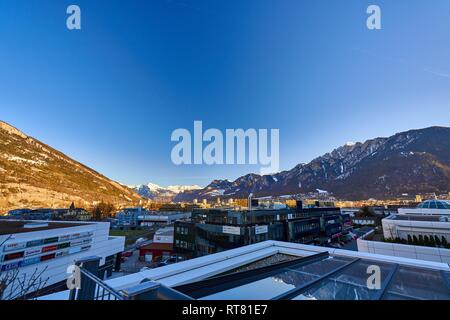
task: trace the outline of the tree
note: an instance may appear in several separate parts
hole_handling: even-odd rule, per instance
[[[92,212],[93,220],[99,221],[109,217],[113,216],[115,212],[115,206],[110,203],[100,202],[92,208]]]
[[[429,241],[429,246],[434,247],[436,246],[436,242],[435,241],[434,236],[430,236]]]
[[[365,206],[361,208],[360,212],[358,212],[358,216],[363,217],[374,217],[375,215],[375,214],[371,208],[367,206]]]
[[[440,239],[436,234],[434,237],[435,242],[438,247],[441,247],[442,244]]]
[[[448,243],[446,238],[443,236],[442,235],[442,240],[441,241],[442,245],[444,248],[448,247]]]
[[[413,243],[413,239],[412,239],[411,235],[408,234],[407,239],[408,237],[407,242],[408,244],[412,244]]]

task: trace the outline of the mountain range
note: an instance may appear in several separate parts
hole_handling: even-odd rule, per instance
[[[128,186],[137,192],[141,196],[146,199],[160,201],[172,201],[177,195],[186,191],[193,191],[197,190],[202,189],[201,187],[196,185],[188,186],[172,185],[174,186],[162,187],[153,183],[149,183],[145,185],[132,186]]]
[[[433,127],[399,133],[387,138],[376,138],[360,143],[348,143],[306,164],[299,164],[292,169],[271,175],[247,174],[233,181],[225,180],[215,180],[203,189],[198,186],[170,186],[165,188],[152,184],[128,187],[112,180],[6,123],[0,120],[0,211],[5,211],[15,208],[68,207],[73,200],[77,206],[88,207],[102,200],[118,206],[134,206],[148,199],[154,200],[183,202],[187,201],[219,198],[246,198],[251,193],[258,197],[274,195],[300,195],[318,191],[326,191],[341,199],[358,200],[373,198],[381,199],[394,198],[407,193],[411,195],[422,193],[448,193],[450,189],[450,127]]]
[[[228,198],[245,198],[251,193],[260,197],[272,195],[303,194],[319,191],[326,191],[339,198],[351,200],[360,200],[372,198],[383,199],[393,198],[406,194],[414,195],[420,193],[448,193],[450,189],[450,128],[444,127],[432,127],[399,133],[387,138],[377,138],[368,140],[363,143],[349,143],[313,160],[306,164],[299,164],[290,170],[271,175],[248,174],[233,181],[225,180],[214,180],[206,187],[199,190],[187,191],[176,196],[174,201],[186,201],[206,199],[217,197]]]

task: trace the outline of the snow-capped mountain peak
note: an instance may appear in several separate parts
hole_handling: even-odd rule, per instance
[[[168,186],[166,189],[173,192],[177,194],[185,191],[198,190],[203,188],[197,185],[188,185],[184,186],[180,185],[171,185],[173,186]]]
[[[156,184],[152,183],[148,183],[146,186],[148,187],[150,191],[159,191],[164,190],[166,189]]]
[[[202,187],[195,185],[189,185],[185,186],[181,185],[174,185],[166,187],[163,187],[153,183],[149,183],[145,185],[129,186],[133,189],[140,195],[145,198],[152,200],[159,198],[172,198],[181,193],[188,191],[192,191],[202,189]]]

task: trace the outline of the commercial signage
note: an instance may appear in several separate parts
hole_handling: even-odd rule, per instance
[[[43,244],[48,244],[58,242],[59,238],[60,237],[51,237],[53,238],[48,238],[43,240]]]
[[[71,241],[70,244],[71,247],[81,245],[83,244],[83,241],[82,240],[79,240],[75,241]]]
[[[59,237],[59,242],[61,242],[65,241],[70,240],[70,237],[72,236],[68,235],[64,235]]]
[[[32,247],[39,246],[43,244],[43,239],[38,239],[40,240],[36,240],[30,241],[26,243],[26,247]]]
[[[74,247],[69,249],[69,254],[73,254],[81,252],[81,248],[79,247]]]
[[[0,261],[5,262],[15,260],[20,260],[6,264],[0,265],[0,270],[7,271],[39,263],[39,262],[46,261],[59,257],[61,257],[80,252],[89,250],[91,247],[93,232],[83,232],[74,234],[35,240],[24,242],[10,243],[3,245],[3,252],[12,252],[0,256]],[[46,255],[38,256],[40,254],[49,252],[54,252]],[[78,240],[69,242],[70,239],[80,239]],[[62,241],[66,241],[68,242],[58,243]],[[47,246],[39,247],[47,244]]]
[[[36,255],[41,253],[42,251],[42,249],[40,248],[33,248],[25,250],[24,256],[26,257]]]
[[[40,257],[31,257],[33,258],[28,258],[23,260],[20,265],[22,267],[23,267],[39,263],[40,261]]]
[[[49,252],[57,250],[58,246],[56,245],[51,245],[53,246],[49,246],[42,248],[42,252],[45,253],[45,252]]]
[[[240,235],[240,227],[227,226],[223,226],[222,228],[222,232],[226,234]]]
[[[45,261],[50,260],[55,258],[56,254],[54,253],[51,254],[42,256],[40,258],[41,263],[43,261]]]
[[[25,248],[26,244],[27,243],[9,243],[11,244],[6,244],[4,247],[4,251],[7,252],[21,249]]]
[[[92,232],[85,232],[81,233],[77,233],[70,236],[70,238],[71,240],[80,238],[90,236],[94,235],[93,234]]]
[[[68,242],[64,243],[62,243],[57,246],[57,249],[62,249],[70,247],[70,243]]]
[[[1,270],[3,271],[7,271],[15,269],[19,267],[20,266],[20,262],[14,262],[14,263],[2,265],[2,266]]]
[[[4,261],[8,261],[18,259],[23,257],[24,256],[24,252],[18,252],[14,253],[6,254],[4,257]]]
[[[61,257],[69,255],[69,251],[71,250],[67,249],[65,250],[64,250],[57,252],[55,257]]]
[[[255,229],[255,233],[256,235],[261,234],[269,233],[268,232],[268,226],[256,226]]]

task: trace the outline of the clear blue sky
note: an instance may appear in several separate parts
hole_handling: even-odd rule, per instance
[[[289,169],[301,162],[307,162],[349,141],[359,141],[415,128],[450,124],[450,4],[448,0],[345,1],[297,0],[124,0],[94,1],[90,0],[46,1],[0,0],[0,118],[108,176],[125,184],[153,182],[163,185],[176,184],[206,184],[214,178],[234,179],[245,173],[260,171],[258,166],[174,166],[170,160],[171,132],[177,128],[192,128],[194,120],[201,120],[207,128],[280,128],[281,169]],[[382,8],[382,31],[369,31],[366,27],[366,7],[374,2]],[[66,30],[66,7],[71,4],[80,5],[82,12],[82,31]]]

